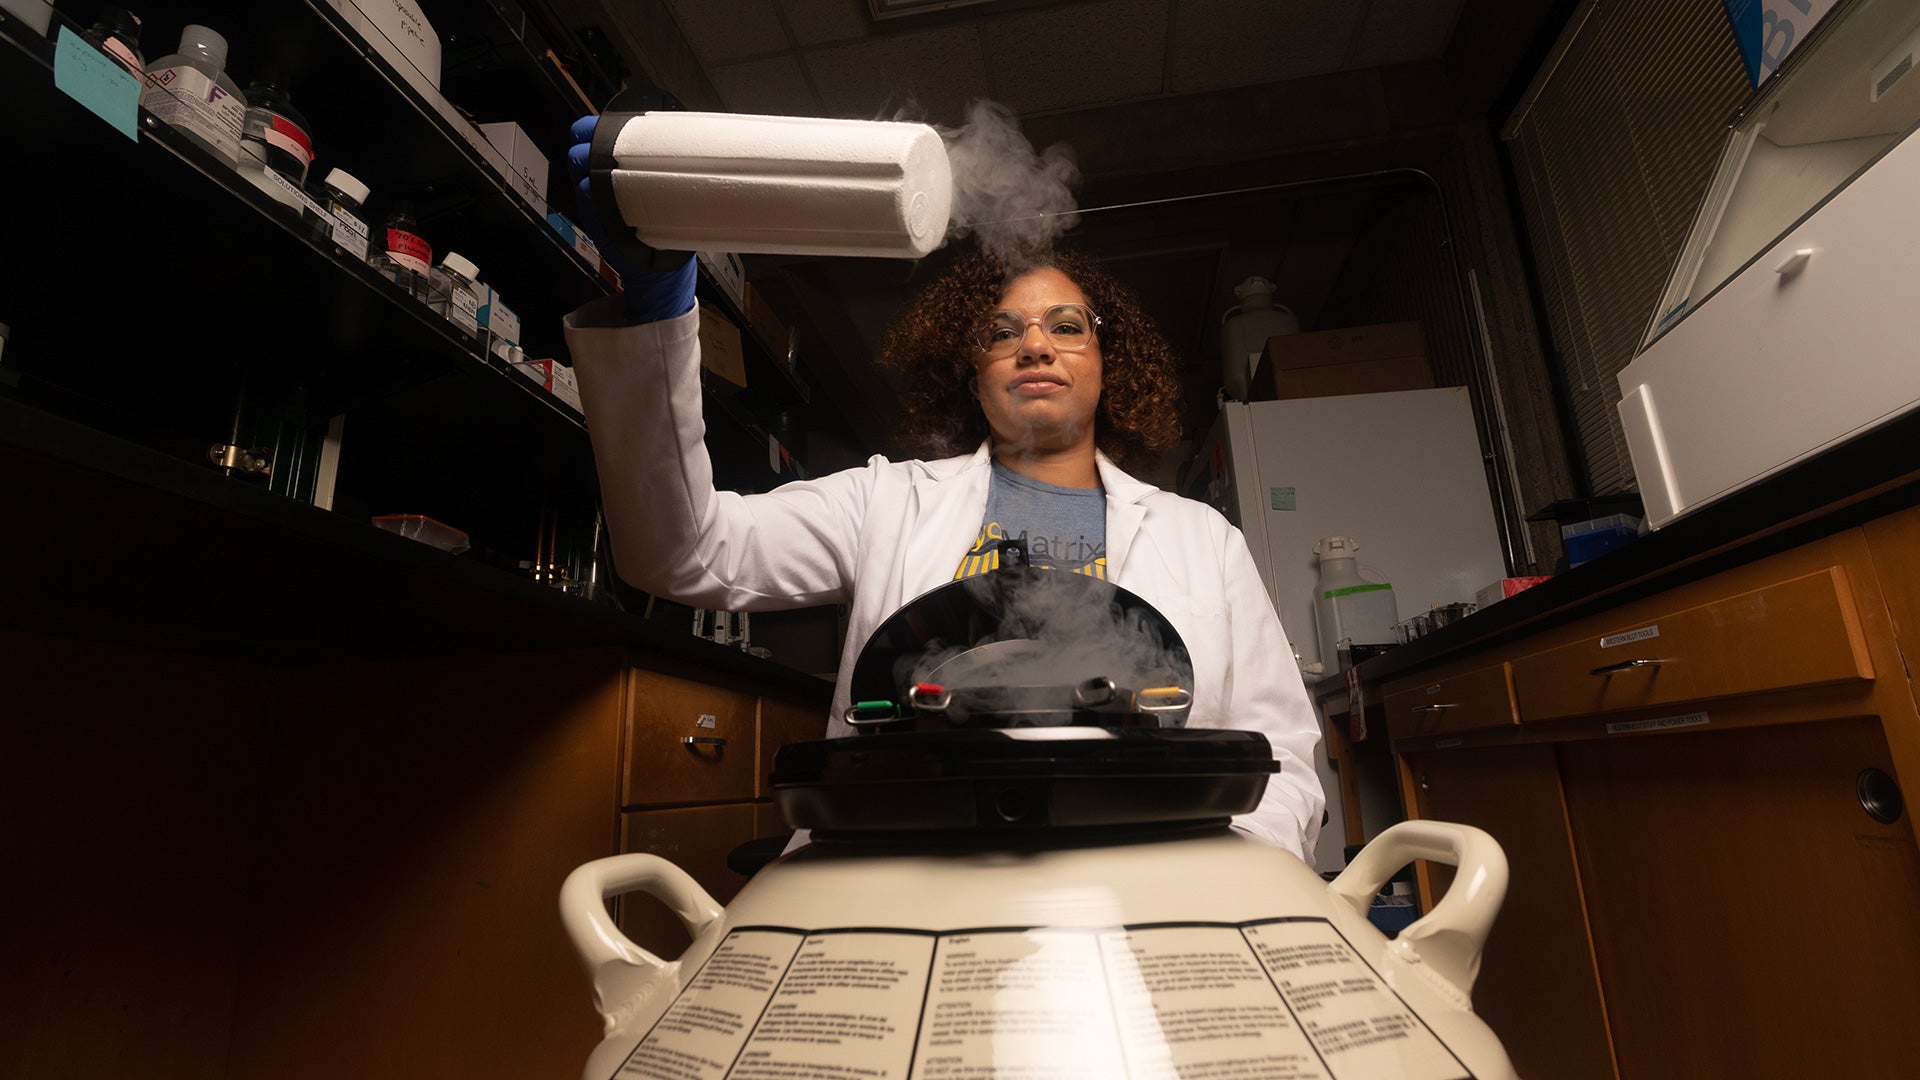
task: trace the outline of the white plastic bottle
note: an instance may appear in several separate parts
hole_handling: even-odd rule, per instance
[[[147,65],[148,84],[142,93],[140,105],[232,167],[237,165],[247,105],[244,95],[223,70],[228,51],[225,37],[204,26],[193,24],[184,27],[178,51]]]
[[[1290,308],[1272,303],[1277,286],[1272,281],[1256,276],[1247,278],[1233,289],[1239,303],[1223,314],[1221,336],[1223,389],[1228,400],[1249,401],[1251,377],[1254,369],[1271,336],[1299,333],[1299,321]]]
[[[451,321],[470,337],[477,338],[479,329],[478,319],[479,299],[478,270],[473,263],[456,253],[450,251],[445,253],[439,266],[433,268],[429,280],[426,300],[428,307]]]
[[[1323,674],[1332,675],[1343,669],[1339,657],[1339,644],[1358,645],[1393,644],[1398,611],[1390,583],[1367,581],[1361,576],[1356,560],[1357,543],[1349,537],[1333,536],[1322,539],[1314,550],[1319,559],[1319,580],[1315,590],[1314,605]]]

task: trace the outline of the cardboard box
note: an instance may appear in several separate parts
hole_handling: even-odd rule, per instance
[[[549,163],[518,124],[504,122],[479,125],[480,131],[505,160],[507,178],[543,216],[547,211],[546,195],[549,170]]]
[[[1254,372],[1250,394],[1253,400],[1275,400],[1400,391],[1432,388],[1434,384],[1425,356],[1423,336],[1419,322],[1404,322],[1271,337]]]
[[[603,260],[596,244],[585,232],[563,215],[557,212],[552,212],[547,215],[547,222],[591,266],[598,267]]]
[[[696,257],[741,311],[746,310],[746,283],[743,264],[738,255],[729,253],[698,252]]]
[[[789,352],[791,330],[772,309],[761,292],[748,283],[745,287],[746,302],[745,311],[750,327],[778,360],[784,360]]]
[[[328,0],[328,5],[341,14],[351,29],[412,82],[415,76],[436,91],[439,86],[442,47],[437,33],[413,0]]]
[[[708,369],[734,385],[745,388],[747,384],[740,332],[733,324],[712,307],[701,303],[699,307],[699,339],[702,363]]]
[[[511,346],[521,344],[522,323],[518,316],[501,301],[500,295],[489,287],[483,286],[485,293],[477,316],[481,326],[486,329],[494,342]]]
[[[514,365],[514,369],[522,375],[543,389],[552,391],[551,370],[555,362],[550,359],[523,359]]]
[[[571,367],[552,361],[547,361],[548,379],[548,388],[554,395],[577,412],[583,412],[576,375]]]

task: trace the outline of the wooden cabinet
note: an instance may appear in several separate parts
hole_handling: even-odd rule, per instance
[[[1510,888],[1485,950],[1481,971],[1473,991],[1473,1007],[1501,1038],[1521,1076],[1613,1080],[1615,1075],[1592,948],[1583,911],[1580,876],[1575,864],[1553,746],[1525,745],[1462,751],[1407,754],[1403,759],[1414,817],[1470,823],[1487,831],[1500,843],[1509,863]],[[1439,896],[1451,882],[1452,869],[1421,864],[1426,895]]]
[[[1909,816],[1884,824],[1863,811],[1855,786],[1862,768],[1893,769],[1878,718],[1855,718],[1624,740],[1589,740],[1560,746],[1560,769],[1621,1075],[1630,1078],[1728,1076],[1891,1076],[1909,1073],[1920,1058],[1920,918],[1920,860]]]
[[[800,704],[769,696],[758,697],[670,675],[636,670],[630,674],[620,851],[653,853],[674,862],[724,905],[748,880],[729,866],[728,855],[750,840],[783,838],[791,834],[773,803],[769,777],[778,749],[790,742],[822,738],[827,718],[822,704]],[[621,901],[620,923],[633,941],[663,957],[677,957],[691,942],[678,918],[656,901],[636,895]]]
[[[758,738],[758,700],[755,696],[683,678],[635,669],[628,679],[626,746],[623,771],[622,806],[648,806],[752,799],[756,792],[756,761]]]
[[[1920,925],[1920,855],[1910,819],[1861,794],[1862,777],[1911,790],[1920,774],[1920,718],[1911,680],[1920,594],[1920,510],[1908,510],[1656,591],[1640,590],[1610,610],[1558,623],[1484,650],[1465,649],[1425,672],[1408,672],[1388,684],[1389,722],[1408,814],[1470,823],[1490,831],[1509,854],[1511,890],[1489,942],[1475,1002],[1526,1075],[1643,1078],[1901,1075],[1920,1059]],[[1492,673],[1510,667],[1514,723],[1494,723],[1501,709]],[[1421,878],[1429,902],[1446,874],[1430,869]],[[1426,700],[1458,708],[1418,711]]]
[[[756,804],[744,802],[723,805],[627,812],[622,815],[621,851],[653,854],[665,858],[693,877],[718,903],[728,904],[748,880],[728,867],[727,857],[736,847],[759,836]],[[681,921],[663,903],[637,892],[620,898],[619,921],[623,931],[638,945],[669,961],[681,955],[692,942]]]
[[[1604,629],[1572,644],[1515,659],[1512,672],[1519,716],[1525,722],[1556,719],[1874,678],[1844,570],[1836,566],[1687,609],[1652,615],[1634,623]]]
[[[1517,722],[1511,689],[1509,665],[1503,663],[1454,674],[1443,674],[1389,683],[1385,692],[1385,707],[1391,730],[1409,735],[1426,735],[1500,727]]]

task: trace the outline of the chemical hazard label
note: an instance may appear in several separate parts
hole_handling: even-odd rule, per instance
[[[946,933],[872,928],[805,931],[776,927],[736,929],[727,935],[614,1076],[654,1080],[1062,1080],[1095,1076],[1143,1080],[1345,1080],[1386,1075],[1419,1080],[1471,1080],[1471,1073],[1326,919],[1291,918],[1240,924],[1181,924],[1103,929],[1003,928]]]

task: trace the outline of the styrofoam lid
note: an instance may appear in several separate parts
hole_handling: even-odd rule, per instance
[[[1321,558],[1351,558],[1358,548],[1357,542],[1346,536],[1330,536],[1319,541],[1315,548],[1315,554]]]
[[[370,188],[343,170],[336,168],[330,170],[323,180],[323,184],[336,190],[349,198],[357,204],[363,204],[370,195]]]
[[[477,267],[459,254],[452,252],[446,252],[442,258],[441,265],[450,271],[470,281],[477,281],[479,276]]]

